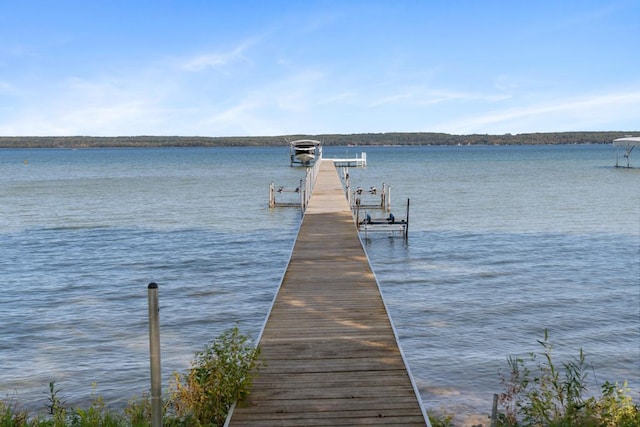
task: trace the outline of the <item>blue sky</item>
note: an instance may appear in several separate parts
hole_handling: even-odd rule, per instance
[[[636,131],[640,129],[640,0],[424,1],[241,1],[189,0],[121,1],[21,0],[0,3],[0,135],[96,135],[264,136],[269,135],[386,132],[443,132],[456,134],[585,131]]]

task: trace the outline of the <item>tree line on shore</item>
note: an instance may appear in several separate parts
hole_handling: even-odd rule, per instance
[[[183,136],[128,136],[106,137],[84,136],[0,136],[0,148],[92,148],[115,147],[215,147],[238,146],[282,146],[293,140],[307,138],[319,140],[325,145],[337,146],[416,145],[530,145],[569,144],[610,144],[614,139],[631,135],[640,135],[640,131],[630,132],[626,131],[603,131],[601,132],[577,132],[531,133],[495,135],[483,134],[457,135],[444,133],[416,132],[301,135],[213,137]]]

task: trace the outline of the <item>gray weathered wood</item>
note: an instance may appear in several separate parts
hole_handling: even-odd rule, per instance
[[[331,161],[324,160],[291,255],[291,259],[261,336],[262,361],[267,365],[260,369],[249,397],[234,408],[229,426],[347,426],[351,425],[424,426],[428,423],[405,364],[375,278],[363,248],[337,172]]]

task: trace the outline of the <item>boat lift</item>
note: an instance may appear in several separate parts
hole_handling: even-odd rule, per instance
[[[304,207],[304,181],[301,179],[299,184],[296,188],[291,188],[283,186],[276,186],[276,184],[272,182],[269,186],[269,208],[280,207]],[[287,193],[294,193],[299,197],[291,196],[286,196]],[[282,196],[286,199],[285,201],[281,200],[278,196]]]
[[[321,141],[309,139],[301,139],[289,142],[290,154],[290,166],[300,166],[309,167],[319,162],[322,158],[322,145]]]
[[[272,182],[269,186],[269,208],[282,207],[300,207],[303,213],[306,209],[310,200],[313,188],[320,169],[321,162],[316,160],[312,167],[307,167],[306,170],[304,179],[300,179],[299,184],[295,187],[291,188],[280,185],[278,186]],[[299,196],[296,201],[296,197],[286,196],[286,193],[294,193]],[[288,199],[285,201],[277,201],[281,195]]]
[[[629,137],[618,138],[613,141],[613,146],[616,147],[616,161],[615,168],[634,168],[631,164],[631,154],[634,149],[640,145],[640,137],[635,137],[627,136]],[[623,156],[626,160],[626,165],[622,164],[623,165],[619,164],[619,149],[625,150]]]
[[[386,232],[392,235],[396,233],[400,234],[405,240],[408,238],[409,222],[409,217],[410,199],[407,199],[406,212],[406,216],[403,218],[396,218],[390,211],[388,217],[380,218],[372,217],[370,213],[365,210],[361,216],[360,207],[356,206],[355,217],[358,230],[364,232],[366,238],[369,232]]]
[[[354,212],[358,208],[362,209],[366,208],[371,209],[380,209],[384,211],[390,211],[391,207],[391,201],[390,197],[391,193],[391,188],[383,182],[381,189],[371,185],[367,190],[361,187],[357,187],[354,191],[347,185],[347,196],[349,204]],[[379,195],[379,202],[375,200]]]

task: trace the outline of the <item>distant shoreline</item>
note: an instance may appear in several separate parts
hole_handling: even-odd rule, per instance
[[[167,136],[129,136],[107,137],[81,136],[22,136],[18,137],[0,136],[0,148],[100,148],[207,147],[237,147],[284,146],[288,141],[305,138],[317,139],[327,146],[372,146],[395,145],[399,146],[418,145],[543,145],[566,144],[610,144],[614,139],[631,135],[640,135],[640,131],[607,131],[605,132],[568,132],[491,135],[485,134],[455,135],[443,133],[414,132],[400,133],[323,134],[319,135],[302,135],[227,137]]]

